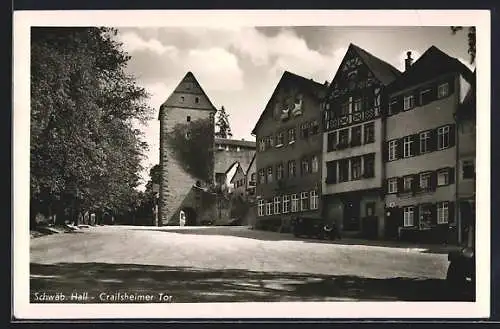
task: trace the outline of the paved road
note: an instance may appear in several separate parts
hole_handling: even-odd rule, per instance
[[[288,234],[254,231],[244,227],[197,227],[193,228],[104,226],[87,228],[71,233],[57,234],[31,239],[31,282],[32,302],[35,292],[65,292],[88,292],[92,296],[98,296],[100,292],[145,293],[167,292],[176,302],[276,301],[392,300],[442,300],[447,298],[444,287],[444,281],[447,265],[447,255],[417,248],[366,245],[344,240],[337,243],[295,238]]]

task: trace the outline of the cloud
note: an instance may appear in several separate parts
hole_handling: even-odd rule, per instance
[[[161,55],[167,52],[176,55],[177,51],[176,47],[162,44],[160,41],[154,38],[145,39],[141,37],[135,32],[124,32],[126,33],[119,34],[118,38],[123,44],[126,51],[130,53],[137,51],[145,50],[150,51],[158,55]]]

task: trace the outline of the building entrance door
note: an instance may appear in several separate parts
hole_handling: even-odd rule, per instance
[[[344,212],[343,227],[344,231],[360,231],[360,201],[358,197],[354,197],[350,196],[345,199],[344,204]]]

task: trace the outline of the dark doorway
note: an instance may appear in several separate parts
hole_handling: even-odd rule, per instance
[[[196,226],[197,224],[197,215],[196,211],[192,208],[188,207],[189,208],[183,208],[182,211],[184,211],[185,217],[185,226]]]
[[[360,202],[359,197],[349,196],[344,201],[344,207],[343,230],[345,231],[360,231]]]

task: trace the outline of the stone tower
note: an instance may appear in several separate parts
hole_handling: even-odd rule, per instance
[[[192,73],[188,72],[165,102],[161,105],[159,113],[160,127],[160,164],[162,176],[160,184],[159,217],[159,221],[161,225],[168,225],[172,222],[176,222],[176,216],[179,216],[184,200],[186,199],[192,188],[200,179],[187,172],[185,167],[174,155],[175,152],[174,147],[169,140],[168,136],[173,133],[174,126],[183,125],[188,128],[190,123],[199,120],[210,120],[211,126],[213,127],[216,109]],[[213,179],[213,158],[206,163],[211,173],[210,177]],[[211,146],[213,144],[214,134],[211,130],[206,136],[212,140]]]

